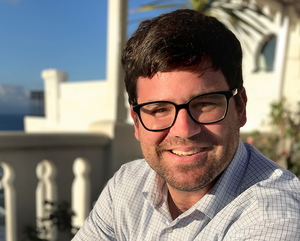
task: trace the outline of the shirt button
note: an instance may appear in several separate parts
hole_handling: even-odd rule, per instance
[[[170,227],[168,228],[166,228],[166,233],[172,233],[173,231],[174,230]]]

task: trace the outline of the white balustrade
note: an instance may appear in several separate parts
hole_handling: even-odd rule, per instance
[[[72,186],[72,209],[75,213],[75,217],[73,219],[73,227],[80,228],[88,215],[91,209],[91,183],[89,173],[90,175],[91,166],[89,161],[86,158],[80,157],[74,161],[73,168],[73,172],[75,176]]]
[[[47,217],[48,214],[45,208],[44,202],[49,201],[57,204],[63,201],[69,203],[76,214],[73,221],[74,226],[80,227],[91,209],[92,204],[98,197],[107,179],[112,176],[109,148],[112,139],[100,134],[35,134],[13,133],[0,133],[0,165],[2,166],[4,174],[1,180],[3,185],[4,195],[6,241],[19,241],[24,233],[25,228],[29,226],[33,227],[36,223],[37,219]],[[48,236],[43,237],[53,241],[63,241],[71,239],[66,233],[54,231]]]
[[[37,184],[36,193],[36,209],[37,227],[40,228],[43,226],[48,230],[52,231],[42,235],[38,238],[46,239],[50,241],[54,241],[57,240],[57,228],[51,228],[51,222],[41,222],[42,218],[49,218],[49,209],[45,205],[46,201],[55,203],[58,201],[56,180],[57,172],[56,166],[51,160],[42,160],[36,167]],[[89,159],[82,157],[75,158],[73,165],[73,169],[74,179],[72,185],[72,197],[71,201],[72,205],[72,210],[76,213],[72,221],[74,227],[80,228],[91,210],[91,180],[89,175],[91,170],[91,165]],[[0,162],[4,172],[2,179],[2,181],[5,194],[5,212],[6,218],[5,222],[6,230],[6,241],[17,241],[16,230],[16,226],[17,222],[16,217],[16,193],[14,185],[15,178],[15,174],[12,166],[4,162]]]
[[[138,142],[134,138],[132,131],[132,126],[121,124],[116,124],[114,130],[116,134],[114,140],[103,134],[87,133],[59,133],[53,134],[49,133],[29,134],[15,132],[11,133],[0,132],[0,163],[4,171],[2,182],[4,190],[6,241],[16,241],[21,240],[21,236],[26,226],[36,224],[36,218],[45,217],[46,214],[44,204],[44,200],[58,202],[65,201],[70,204],[76,215],[72,221],[74,227],[80,227],[87,216],[91,209],[92,203],[96,201],[104,185],[119,167],[126,162],[142,156]],[[57,232],[57,239],[53,233],[51,240],[62,241],[71,239],[61,232]]]
[[[16,229],[17,231],[16,207],[16,193],[14,185],[15,177],[15,172],[11,165],[5,162],[0,162],[1,165],[4,173],[2,179],[3,187],[4,189],[5,211],[6,241],[17,241],[17,234]]]
[[[57,239],[57,231],[56,227],[51,228],[51,224],[50,220],[46,222],[40,222],[44,218],[49,218],[50,212],[49,214],[49,209],[45,204],[46,201],[51,202],[57,202],[57,187],[55,179],[57,172],[56,168],[53,162],[47,160],[43,160],[38,164],[36,169],[36,173],[38,180],[36,192],[36,205],[37,227],[40,228],[44,225],[46,229],[51,231],[45,234],[43,234],[38,238],[41,238],[53,241]]]

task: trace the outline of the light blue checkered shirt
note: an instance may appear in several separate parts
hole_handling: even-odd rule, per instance
[[[298,178],[275,163],[267,159],[248,144],[244,144],[240,141],[235,157],[211,191],[200,200],[191,208],[173,220],[168,210],[167,201],[167,187],[165,183],[149,166],[145,160],[139,160],[123,165],[110,181],[101,194],[89,216],[73,240],[74,241],[115,240],[145,241],[150,240],[172,240],[176,241],[195,240],[207,241],[214,240],[238,241],[245,240],[287,240],[291,241],[300,240],[300,182]]]

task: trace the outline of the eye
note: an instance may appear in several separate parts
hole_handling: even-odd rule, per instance
[[[190,108],[195,109],[193,110],[203,111],[201,112],[207,111],[211,109],[216,107],[217,105],[217,103],[215,102],[202,101],[200,100],[201,101],[196,101],[191,103]]]
[[[165,116],[173,112],[174,107],[172,104],[168,103],[152,103],[147,105],[146,105],[141,108],[141,113],[145,114],[150,115],[157,118]]]
[[[162,108],[154,110],[153,109],[153,113],[162,113],[168,111],[166,108]]]
[[[167,111],[171,111],[165,108],[156,108],[158,109],[154,109],[150,111],[150,114],[153,115],[163,114],[169,112]]]
[[[219,95],[215,94],[214,95],[200,96],[197,98],[193,99],[191,103],[190,104],[190,108],[195,111],[202,112],[209,112],[215,109],[216,108],[223,107],[224,103],[226,103],[226,100],[223,95]]]

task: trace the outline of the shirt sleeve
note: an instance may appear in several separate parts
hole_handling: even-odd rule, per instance
[[[264,220],[259,222],[255,224],[252,224],[243,229],[240,230],[234,233],[228,233],[223,241],[250,241],[248,240],[255,241],[253,240],[259,241],[263,241],[267,240],[270,241],[293,240],[300,240],[300,219],[278,219],[276,220]]]
[[[112,184],[113,180],[110,180],[100,195],[94,207],[85,221],[83,225],[72,240],[73,241],[83,241],[106,240],[117,240],[115,236],[114,227],[113,217],[112,212],[112,198],[113,186]]]

